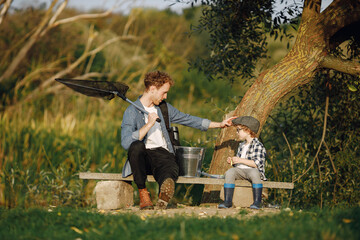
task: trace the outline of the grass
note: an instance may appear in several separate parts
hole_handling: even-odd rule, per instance
[[[121,147],[121,130],[120,126],[123,112],[126,106],[118,102],[97,101],[92,99],[78,97],[66,108],[65,100],[54,101],[50,110],[41,111],[30,114],[26,111],[19,110],[13,114],[0,114],[0,206],[15,207],[48,206],[46,205],[86,206],[91,199],[93,185],[80,182],[77,174],[82,171],[105,172],[111,172],[120,173],[127,156],[127,151]],[[210,138],[199,131],[193,136],[187,137],[184,130],[181,137],[192,142],[197,138]],[[208,148],[206,161],[208,166],[211,158],[212,149]],[[213,141],[198,140],[211,146]],[[196,132],[188,127],[187,132]],[[92,105],[93,109],[89,110],[88,105]],[[214,130],[209,133],[215,134]]]
[[[43,208],[35,208],[25,209],[17,208],[9,210],[0,208],[0,239],[110,239],[258,239],[360,239],[360,207],[346,209],[326,209],[322,210],[316,209],[309,211],[282,211],[277,215],[247,218],[247,219],[212,217],[201,219],[195,217],[177,216],[172,218],[166,217],[143,217],[132,214],[117,215],[109,214],[100,214],[93,210],[66,208],[56,208],[50,211]]]
[[[123,113],[128,105],[123,103],[120,99],[109,101],[81,96],[71,92],[67,95],[58,96],[47,103],[49,105],[43,109],[40,105],[46,101],[35,102],[12,113],[0,113],[0,206],[15,207],[23,207],[57,205],[86,207],[92,196],[93,185],[79,181],[78,173],[83,171],[120,173],[127,156],[127,151],[121,147],[121,122]],[[189,128],[183,127],[180,135],[184,145],[207,147],[206,157],[204,167],[208,167],[211,160],[213,148],[213,138],[220,131],[212,130],[206,133]],[[195,109],[209,112],[213,106],[209,104]],[[183,199],[188,203],[193,204],[193,199]],[[196,75],[191,75],[187,77],[189,85],[189,78]],[[179,92],[181,87],[173,90]],[[181,194],[187,190],[180,189]],[[203,102],[197,104],[203,105]],[[200,82],[204,83],[205,79]]]
[[[123,162],[126,158],[126,151],[121,151],[119,123],[113,122],[106,124],[100,124],[100,120],[95,116],[86,118],[82,122],[65,117],[60,114],[54,116],[44,114],[44,120],[30,120],[18,118],[13,120],[5,115],[0,116],[0,161],[0,205],[5,205],[10,207],[36,205],[45,203],[54,205],[54,195],[63,200],[61,204],[75,204],[74,197],[78,199],[86,186],[81,186],[77,176],[78,172],[90,170],[97,171],[108,171],[119,172]],[[87,131],[82,130],[83,126],[87,126]],[[71,127],[73,122],[76,127]]]

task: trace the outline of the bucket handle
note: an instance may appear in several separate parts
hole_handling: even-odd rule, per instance
[[[198,173],[199,173],[204,176],[205,176],[212,178],[223,179],[226,177],[223,175],[209,174],[205,172],[199,170]]]

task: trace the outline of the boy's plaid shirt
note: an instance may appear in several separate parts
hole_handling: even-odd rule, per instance
[[[261,179],[265,181],[267,180],[265,176],[265,164],[266,152],[265,148],[261,142],[256,138],[254,138],[250,144],[249,148],[246,154],[246,158],[254,161],[256,165],[258,170],[259,170]],[[239,157],[241,156],[242,149],[246,142],[247,141],[244,141],[239,144],[238,150],[236,156]]]

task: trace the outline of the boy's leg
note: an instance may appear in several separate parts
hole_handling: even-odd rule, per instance
[[[263,184],[262,184],[259,171],[256,169],[250,169],[246,171],[248,179],[252,182],[252,186],[254,203],[249,207],[252,209],[259,209],[261,208],[262,194]]]
[[[261,180],[259,171],[255,168],[250,168],[252,169],[244,169],[245,176],[243,177],[246,179],[250,181],[251,181],[252,184],[262,184],[262,181]]]
[[[224,202],[218,205],[218,208],[228,208],[232,207],[233,203],[232,205],[233,196],[235,188],[235,180],[243,178],[244,174],[239,168],[235,167],[233,167],[226,171],[225,175],[224,194]]]
[[[244,173],[243,169],[241,169],[237,167],[233,167],[226,171],[225,176],[225,183],[235,184],[235,180],[243,179],[247,179],[247,177],[246,173]]]

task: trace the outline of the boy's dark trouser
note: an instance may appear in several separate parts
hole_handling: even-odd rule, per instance
[[[175,156],[164,148],[146,149],[144,143],[140,141],[134,141],[131,145],[128,151],[128,157],[133,174],[134,180],[139,190],[146,187],[145,183],[148,175],[152,174],[161,187],[161,185],[166,178],[171,178],[175,181],[177,180],[179,173],[179,168],[176,162]]]

